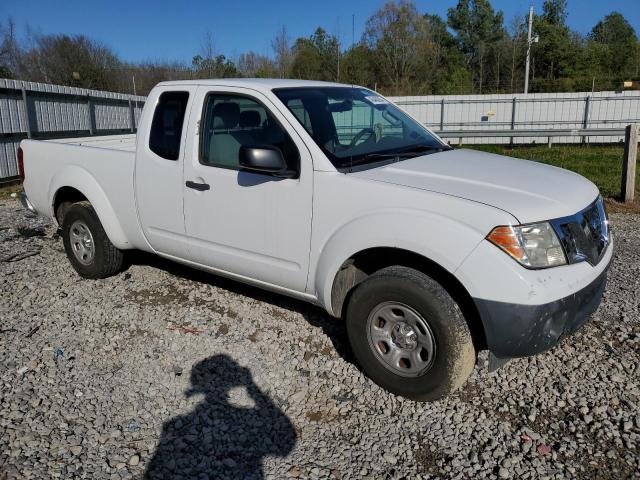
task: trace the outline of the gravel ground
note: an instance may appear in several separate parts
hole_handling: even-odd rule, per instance
[[[535,358],[514,360],[494,374],[486,373],[486,353],[463,389],[447,399],[429,405],[393,397],[370,382],[353,363],[342,324],[315,307],[140,254],[131,257],[129,269],[112,278],[96,281],[80,280],[67,261],[56,230],[21,210],[15,199],[0,200],[0,478],[140,478],[147,472],[151,478],[391,478],[640,478],[640,311],[640,215],[612,215],[618,245],[604,301],[591,322],[562,346]]]

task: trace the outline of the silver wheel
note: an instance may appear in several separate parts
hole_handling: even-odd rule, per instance
[[[425,374],[432,366],[435,355],[436,345],[432,331],[422,315],[407,305],[397,302],[384,302],[372,309],[367,321],[367,331],[369,344],[375,353],[377,358],[384,367],[398,375],[406,377],[418,377]]]
[[[95,246],[92,234],[87,225],[82,220],[76,220],[71,226],[69,231],[70,243],[75,258],[83,265],[90,265],[94,259],[95,253]]]

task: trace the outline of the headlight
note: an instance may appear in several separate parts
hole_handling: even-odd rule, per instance
[[[543,268],[567,264],[563,249],[554,230],[548,222],[520,226],[504,226],[496,227],[486,238],[512,257],[525,267],[532,268]]]

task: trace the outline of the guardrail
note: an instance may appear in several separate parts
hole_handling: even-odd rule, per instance
[[[564,137],[577,137],[584,139],[591,137],[620,137],[625,135],[625,128],[581,128],[579,129],[534,129],[528,130],[496,129],[488,130],[484,129],[470,130],[451,130],[441,131],[435,130],[433,131],[443,139],[452,138],[458,138],[458,145],[462,145],[464,138],[501,138],[510,137],[509,143],[513,143],[513,137],[546,137],[548,146],[552,147],[553,138]]]
[[[467,95],[437,96],[393,97],[389,98],[426,126],[453,139],[460,130],[469,131],[482,130],[486,135],[471,134],[465,136],[473,143],[501,143],[504,137],[510,137],[509,143],[528,143],[535,138],[524,134],[508,135],[490,133],[496,130],[511,130],[538,131],[551,128],[565,132],[569,129],[615,128],[622,129],[627,125],[640,122],[640,92],[626,91],[628,92],[596,92],[558,93]],[[582,141],[617,142],[622,140],[622,136],[610,135],[605,135],[590,139],[591,135],[582,135]],[[574,135],[563,136],[552,134],[553,143],[570,143],[576,140]]]

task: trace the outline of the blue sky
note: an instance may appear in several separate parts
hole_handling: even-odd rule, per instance
[[[309,36],[317,26],[322,26],[331,33],[339,35],[344,44],[351,43],[351,18],[354,13],[356,40],[360,37],[367,17],[383,4],[385,0],[331,0],[311,1],[289,0],[210,1],[192,0],[188,2],[158,0],[154,1],[118,0],[101,1],[89,0],[1,0],[0,5],[0,21],[5,22],[8,17],[13,17],[20,35],[24,35],[27,25],[37,32],[45,34],[55,33],[84,34],[101,41],[111,47],[125,60],[134,61],[158,59],[188,61],[201,49],[206,30],[210,30],[214,38],[216,50],[232,58],[245,51],[252,50],[262,54],[271,54],[270,41],[281,26],[285,24],[292,39],[302,36]],[[615,9],[623,14],[640,34],[640,0],[569,0],[568,24],[575,30],[586,34],[597,21]],[[537,12],[541,10],[542,0],[492,0],[493,8],[503,10],[507,21],[517,15],[524,16],[532,2]],[[416,1],[420,13],[430,12],[445,17],[447,9],[456,4],[458,0]]]

